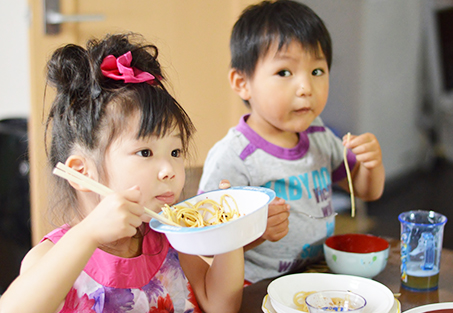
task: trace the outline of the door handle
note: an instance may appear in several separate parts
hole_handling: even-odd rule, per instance
[[[60,33],[60,28],[61,23],[74,22],[101,21],[105,19],[104,15],[99,14],[87,15],[65,15],[60,12],[60,0],[43,0],[44,5],[45,25],[45,33],[51,35]]]

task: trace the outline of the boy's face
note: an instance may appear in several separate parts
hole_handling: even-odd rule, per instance
[[[105,166],[108,177],[107,185],[112,189],[118,191],[128,189],[134,186],[139,186],[142,196],[140,203],[153,211],[160,212],[160,208],[165,204],[174,204],[178,199],[184,185],[185,178],[183,148],[178,128],[168,133],[164,137],[160,138],[153,136],[136,139],[137,127],[131,127],[125,134],[114,140],[106,152],[105,159]],[[129,125],[138,125],[138,119],[134,119]]]
[[[321,114],[327,102],[329,86],[329,72],[326,60],[321,51],[317,57],[314,53],[307,52],[298,42],[293,42],[277,51],[277,44],[272,45],[267,54],[258,60],[253,77],[245,77],[242,93],[238,93],[244,100],[248,100],[251,110],[249,121],[253,123],[253,128],[260,133],[268,133],[283,132],[294,133],[306,130],[317,116]]]

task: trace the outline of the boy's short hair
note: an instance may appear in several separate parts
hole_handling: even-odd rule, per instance
[[[332,45],[330,35],[326,27],[321,19],[314,11],[304,4],[288,0],[279,0],[277,1],[264,1],[258,4],[247,7],[242,13],[233,28],[230,41],[231,61],[231,67],[248,76],[253,76],[254,71],[259,58],[264,56],[268,51],[272,44],[278,42],[278,50],[295,40],[301,44],[304,48],[316,54],[322,51],[327,61],[330,70],[332,58]]]

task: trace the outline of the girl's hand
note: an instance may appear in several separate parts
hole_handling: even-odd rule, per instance
[[[84,219],[77,227],[84,227],[91,238],[99,245],[110,243],[126,237],[133,237],[136,233],[136,228],[140,226],[143,222],[141,216],[144,216],[144,207],[138,204],[141,194],[140,190],[135,187],[133,188],[106,196]]]
[[[382,165],[382,153],[380,145],[377,139],[374,134],[367,133],[358,136],[350,135],[349,143],[347,134],[343,138],[343,145],[347,148],[351,150],[356,156],[357,161],[361,163],[366,168],[370,170],[378,167]]]

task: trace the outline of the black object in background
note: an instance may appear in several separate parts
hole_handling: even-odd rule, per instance
[[[29,175],[28,141],[27,128],[27,119],[5,119],[0,121],[0,295],[19,274],[20,262],[31,246],[30,208]]]

